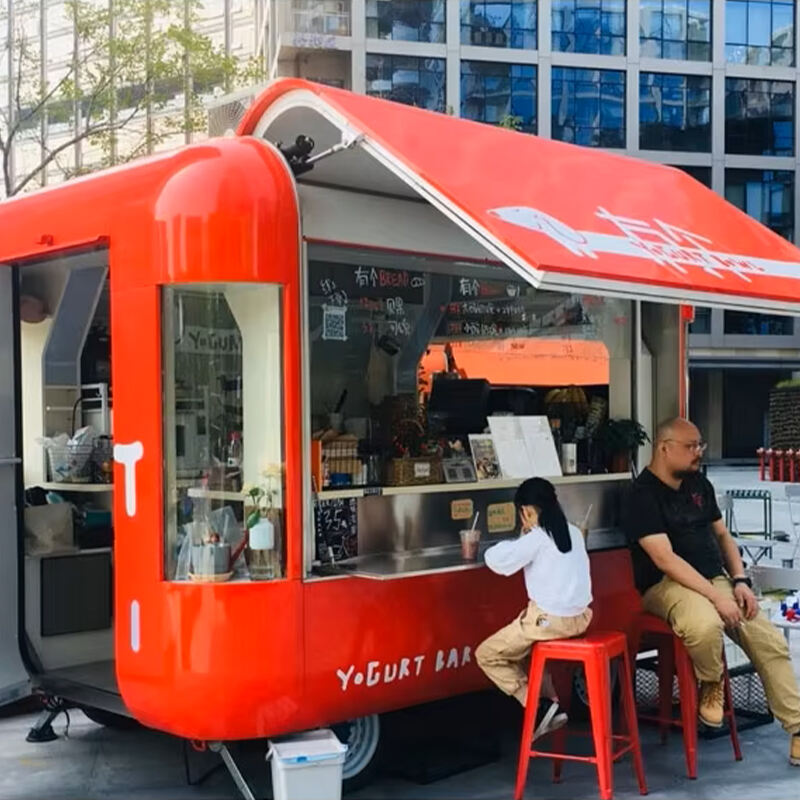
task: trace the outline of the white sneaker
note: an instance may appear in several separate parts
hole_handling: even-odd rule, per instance
[[[565,726],[568,721],[568,717],[566,713],[562,712],[559,713],[559,705],[557,701],[552,701],[535,730],[533,736],[534,741]]]

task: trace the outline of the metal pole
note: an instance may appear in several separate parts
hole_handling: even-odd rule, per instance
[[[209,749],[213,752],[219,752],[239,791],[246,800],[256,800],[254,795],[248,785],[225,744],[220,742],[209,743]]]

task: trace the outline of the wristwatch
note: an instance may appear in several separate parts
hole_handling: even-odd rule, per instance
[[[746,585],[752,589],[752,580],[748,577],[736,577],[731,580],[735,586],[741,583]]]

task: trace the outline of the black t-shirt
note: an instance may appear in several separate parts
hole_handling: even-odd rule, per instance
[[[667,535],[676,554],[685,560],[703,576],[710,579],[723,574],[723,562],[717,539],[711,527],[721,516],[712,484],[703,476],[699,474],[684,479],[677,491],[661,481],[647,468],[634,482],[623,502],[622,513],[622,524],[631,548],[636,586],[641,593],[660,581],[663,575],[640,545],[638,540],[649,535],[663,533]]]

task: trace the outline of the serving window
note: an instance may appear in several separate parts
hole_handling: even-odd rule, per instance
[[[498,457],[493,427],[509,429],[509,417],[527,420],[528,427],[544,424],[554,443],[555,455],[537,474],[602,473],[628,469],[618,427],[607,422],[631,417],[632,301],[537,290],[506,267],[383,256],[362,261],[332,249],[309,263],[308,315],[311,377],[312,478],[316,492],[452,483],[470,483],[522,476],[509,474],[513,453]]]
[[[281,578],[285,569],[284,551],[281,322],[281,288],[275,285],[249,284],[192,285],[163,289],[163,357],[165,488],[165,576],[171,580],[215,581]]]

